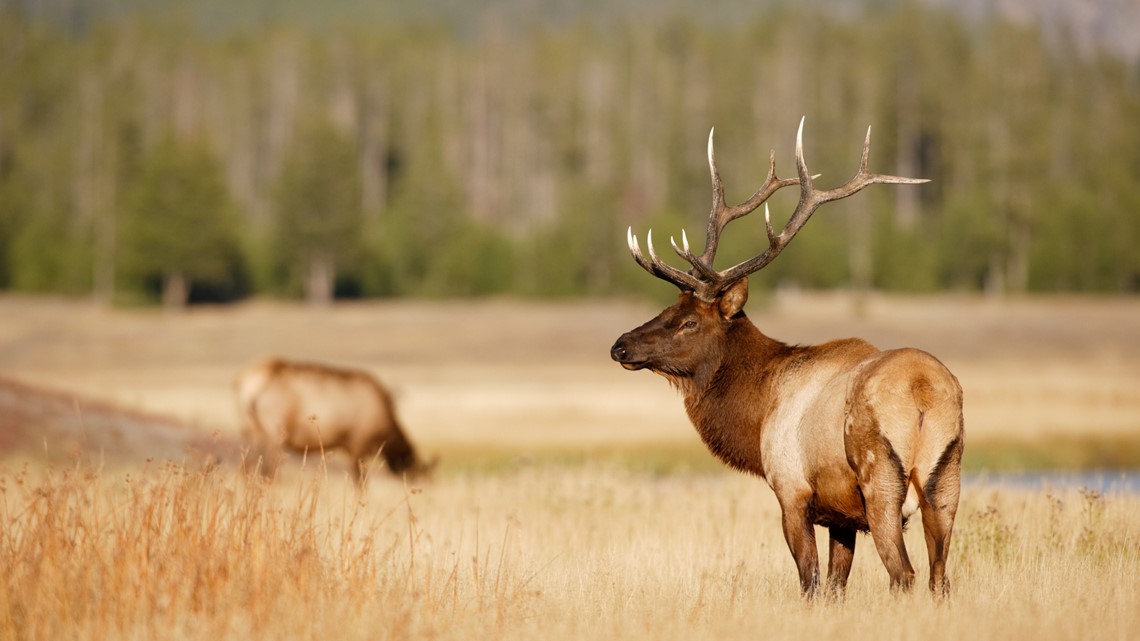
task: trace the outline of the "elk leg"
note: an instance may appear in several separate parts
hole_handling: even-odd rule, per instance
[[[949,549],[953,519],[953,511],[938,510],[928,505],[923,505],[921,510],[924,531],[930,562],[930,579],[929,586],[932,593],[941,596],[949,595],[950,587],[949,579],[945,575],[945,570]]]
[[[856,542],[856,530],[851,528],[833,527],[829,527],[829,552],[828,575],[828,586],[831,591],[837,593],[842,593],[846,586],[853,560]]]
[[[801,585],[801,590],[804,596],[811,597],[816,594],[819,584],[819,571],[814,526],[804,509],[800,509],[785,507],[783,511],[783,529],[786,541],[797,566]]]
[[[901,512],[906,493],[906,482],[896,482],[892,471],[890,478],[873,477],[870,483],[863,488],[866,506],[866,513],[870,531],[880,557],[890,576],[892,591],[907,591],[913,586],[914,572],[904,545]]]
[[[956,464],[962,449],[958,447],[956,452],[951,452],[953,465],[946,466],[946,471],[939,470],[927,480],[924,491],[920,493],[922,521],[930,563],[930,590],[937,595],[949,595],[949,581],[944,574],[950,545],[951,535],[960,493],[960,481]]]

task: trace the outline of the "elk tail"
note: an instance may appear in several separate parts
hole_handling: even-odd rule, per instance
[[[935,390],[933,385],[927,377],[921,375],[912,380],[910,390],[918,412],[918,429],[922,429],[926,413],[935,403]]]

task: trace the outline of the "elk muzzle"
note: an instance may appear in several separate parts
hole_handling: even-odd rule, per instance
[[[620,364],[627,370],[636,370],[644,368],[646,365],[645,361],[636,357],[635,353],[635,341],[629,331],[618,338],[611,348],[610,354],[612,359]]]

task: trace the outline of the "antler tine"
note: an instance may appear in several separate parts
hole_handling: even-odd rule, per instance
[[[683,290],[695,290],[702,286],[702,282],[694,276],[671,266],[664,262],[656,255],[652,240],[652,229],[647,234],[647,241],[648,259],[642,253],[636,236],[629,227],[627,231],[627,243],[631,254],[639,265],[644,269],[655,276],[672,283]]]
[[[870,140],[872,126],[869,125],[866,132],[860,160],[859,173],[867,173],[868,171],[869,160]]]
[[[654,273],[651,264],[646,260],[641,251],[636,237],[632,232],[632,227],[627,227],[627,243],[630,253],[638,264],[651,273]]]
[[[682,228],[682,240],[683,248],[679,247],[671,236],[670,240],[674,250],[679,256],[691,264],[703,279],[715,279],[719,276],[715,270],[711,266],[692,254],[685,230]]]
[[[656,255],[652,242],[652,230],[647,233],[648,259],[643,255],[631,228],[627,230],[627,241],[631,253],[639,265],[654,275],[696,295],[703,300],[712,301],[727,287],[770,263],[795,236],[821,204],[851,196],[869,185],[878,183],[901,184],[922,184],[929,180],[877,174],[869,172],[870,126],[866,134],[857,173],[846,183],[831,190],[817,190],[812,181],[819,176],[810,174],[803,154],[803,130],[805,118],[801,118],[796,136],[795,157],[797,178],[780,179],[776,176],[774,151],[770,154],[768,175],[763,184],[748,200],[734,207],[725,206],[723,185],[716,164],[713,140],[714,130],[709,131],[708,156],[713,192],[713,202],[709,217],[705,248],[700,257],[692,254],[686,233],[682,229],[682,248],[671,236],[670,241],[676,253],[693,267],[688,271],[683,271],[665,263]],[[765,204],[765,228],[769,243],[763,252],[724,271],[715,271],[713,264],[720,235],[728,223],[755,210],[761,204]],[[772,226],[767,200],[779,189],[796,184],[800,185],[800,197],[795,209],[778,234]]]
[[[795,149],[795,163],[801,191],[799,201],[792,215],[781,231],[777,238],[786,243],[795,235],[818,206],[814,201],[817,192],[814,187],[813,179],[809,172],[804,158],[802,134],[806,116],[802,116],[797,131]],[[782,245],[777,249],[774,242],[769,245],[775,251],[768,260],[754,269],[760,269],[774,258],[782,249]],[[788,231],[792,233],[787,236],[787,240],[783,240]],[[863,151],[866,156],[866,144]]]
[[[715,159],[714,140],[715,126],[710,131],[707,146],[707,153],[713,191],[713,200],[712,211],[717,212],[724,208],[724,187],[717,168]]]
[[[930,179],[920,179],[869,173],[868,168],[871,134],[871,126],[868,126],[861,157],[859,175],[863,175],[867,176],[872,180],[867,184],[921,184],[930,182]]]
[[[765,224],[767,236],[768,236],[770,245],[775,242],[778,236],[775,234],[770,217],[770,211],[767,203],[764,204],[765,210]]]
[[[733,207],[725,205],[723,185],[716,167],[713,146],[713,132],[710,131],[708,151],[714,191],[713,204],[707,227],[705,248],[699,259],[704,268],[693,263],[699,272],[714,271],[712,267],[722,231],[728,223],[753,211],[766,201],[779,189],[800,183],[799,179],[779,179],[776,174],[775,165],[775,150],[770,151],[768,173],[763,183],[752,196],[742,203]]]
[[[929,179],[919,179],[871,173],[868,169],[869,161],[871,127],[868,127],[862,151],[859,168],[855,176],[846,183],[833,189],[818,192],[817,200],[812,209],[824,203],[845,198],[854,194],[871,184],[921,184],[930,182]],[[810,216],[810,212],[806,215]]]
[[[682,239],[682,247],[678,247],[673,237],[670,237],[670,241],[673,248],[676,253],[683,258],[685,258],[689,255],[691,255],[690,251],[690,247],[685,230],[681,229]]]
[[[664,262],[656,255],[652,241],[652,228],[647,233],[647,247],[650,259],[657,272],[661,277],[687,289],[697,289],[702,286],[702,281],[691,274],[676,268]]]
[[[870,126],[865,137],[859,168],[855,176],[846,183],[831,190],[816,190],[812,181],[815,176],[809,174],[803,154],[802,137],[804,118],[801,119],[797,134],[795,159],[801,194],[795,210],[779,234],[775,234],[769,221],[767,227],[769,246],[763,253],[718,273],[721,280],[717,287],[722,288],[762,268],[771,262],[795,236],[819,206],[825,203],[851,196],[869,185],[879,183],[902,184],[919,184],[929,182],[929,179],[915,179],[896,176],[869,173]]]
[[[724,187],[716,165],[714,143],[715,127],[710,129],[708,141],[707,152],[713,191],[713,199],[706,231],[706,239],[705,248],[699,260],[711,269],[712,259],[715,254],[720,232],[727,221],[722,219],[728,210],[725,203]],[[694,267],[698,269],[695,262],[690,260]]]

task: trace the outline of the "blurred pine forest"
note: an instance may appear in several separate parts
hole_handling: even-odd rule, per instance
[[[715,125],[718,161],[731,201],[742,201],[761,183],[773,149],[779,174],[792,176],[795,127],[805,114],[805,156],[825,188],[843,182],[855,171],[865,127],[872,125],[872,170],[933,179],[919,188],[877,187],[823,210],[776,264],[753,279],[764,287],[869,288],[900,291],[1077,292],[1136,293],[1140,288],[1140,57],[1126,25],[1140,15],[1140,1],[1076,3],[1093,15],[1055,9],[1029,19],[976,2],[718,2],[706,9],[677,0],[459,2],[79,0],[0,1],[0,290],[78,294],[116,302],[226,301],[261,294],[327,301],[335,297],[416,296],[669,294],[668,287],[644,274],[626,253],[625,228],[659,230],[658,250],[684,226],[699,240],[711,198],[704,145]],[[744,219],[726,235],[719,260],[726,264],[760,251],[763,221]],[[772,217],[790,214],[795,194],[779,194]]]

